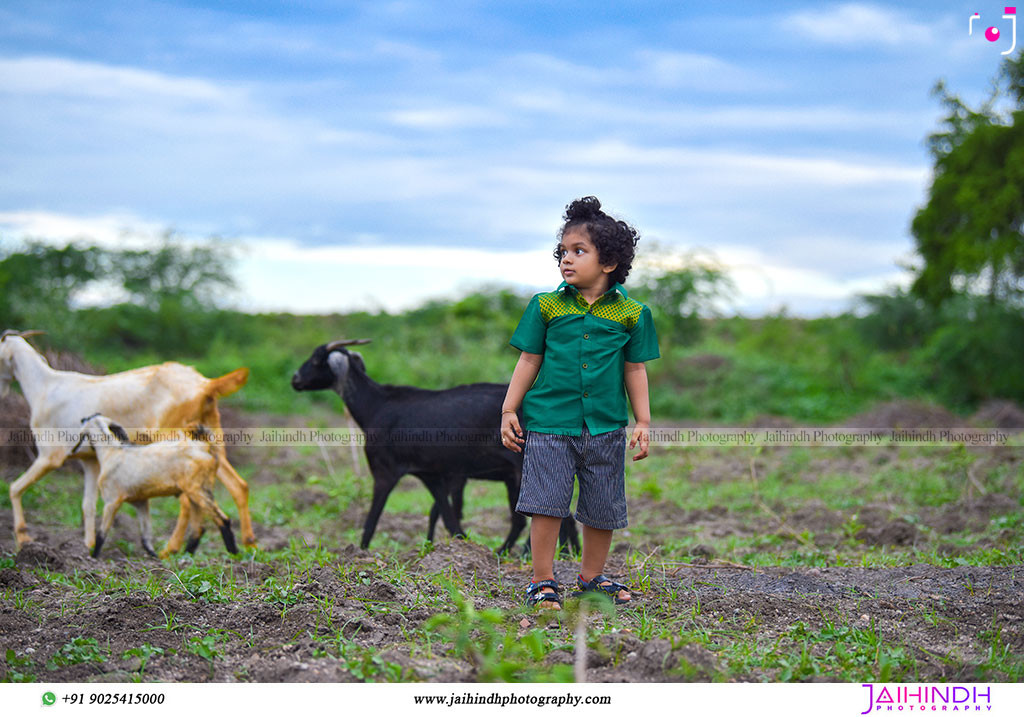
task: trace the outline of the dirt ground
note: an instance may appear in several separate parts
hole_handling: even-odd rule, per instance
[[[0,588],[20,588],[34,607],[26,611],[6,602],[0,609],[0,646],[43,663],[74,638],[93,638],[113,656],[107,661],[65,665],[44,674],[47,681],[122,682],[139,678],[140,657],[117,658],[144,643],[165,652],[145,664],[146,681],[357,681],[350,665],[317,652],[322,643],[310,636],[338,625],[353,644],[378,651],[382,660],[401,666],[407,678],[441,682],[477,680],[474,664],[437,653],[429,658],[412,654],[406,636],[437,613],[423,604],[423,596],[443,592],[430,578],[445,570],[494,587],[473,598],[477,609],[500,607],[536,626],[536,618],[521,608],[517,592],[528,576],[521,566],[500,563],[488,549],[464,540],[442,543],[420,560],[410,553],[411,569],[403,583],[376,577],[376,554],[349,547],[336,559],[365,567],[361,581],[342,580],[330,564],[314,570],[297,587],[298,601],[285,611],[262,598],[216,603],[197,602],[183,593],[159,595],[108,591],[77,605],[67,603],[68,589],[36,578],[23,568],[39,565],[71,577],[77,572],[112,574],[164,568],[125,558],[99,562],[88,557],[77,533],[27,545],[17,556],[15,567],[0,570]],[[715,630],[727,625],[755,625],[762,641],[788,635],[799,622],[816,629],[828,621],[871,630],[884,640],[913,646],[921,681],[974,680],[974,665],[986,658],[976,636],[1000,624],[1002,642],[1016,655],[1024,654],[1024,570],[1020,567],[959,567],[948,569],[919,565],[887,569],[849,567],[740,569],[728,567],[674,568],[662,566],[636,594],[632,615],[643,611],[656,619],[669,602],[674,613],[700,611],[691,619],[694,627]],[[721,679],[731,673],[716,652],[703,645],[642,638],[636,625],[602,636],[601,647],[589,652],[587,680],[632,682]],[[212,627],[229,634],[213,663],[182,648],[190,638],[201,639]],[[235,580],[260,584],[277,572],[269,565],[245,562],[228,564]],[[555,574],[564,584],[572,581],[575,566],[559,561]],[[571,650],[552,650],[545,659],[552,664],[572,662]],[[726,679],[771,680],[774,675],[756,670]],[[609,573],[624,572],[620,551],[610,560]],[[169,615],[180,628],[165,630]],[[322,615],[323,604],[331,604],[330,615]]]
[[[181,681],[340,682],[374,678],[323,652],[323,638],[338,630],[354,645],[377,653],[382,661],[402,667],[401,679],[450,682],[479,680],[477,665],[439,650],[428,657],[411,648],[409,636],[437,614],[446,597],[434,578],[439,574],[457,574],[468,584],[485,586],[470,593],[476,609],[499,608],[510,611],[509,622],[525,618],[528,629],[537,626],[536,618],[521,607],[518,593],[529,576],[523,563],[499,561],[488,548],[466,541],[441,542],[423,558],[411,549],[405,557],[410,567],[400,583],[386,574],[376,553],[349,546],[303,576],[286,611],[259,594],[222,603],[197,601],[184,585],[157,595],[108,589],[83,598],[65,586],[35,577],[30,569],[42,567],[70,578],[82,574],[142,581],[147,571],[167,572],[158,561],[116,556],[98,561],[88,557],[77,530],[44,535],[17,554],[14,567],[0,569],[0,589],[20,590],[30,609],[22,609],[6,599],[0,609],[0,648],[31,657],[40,667],[74,639],[93,638],[110,656],[110,660],[66,665],[36,675],[43,680],[68,682]],[[834,622],[909,648],[922,681],[971,681],[990,648],[977,636],[998,626],[1002,645],[1015,655],[1024,654],[1024,567],[960,567],[946,569],[928,565],[891,568],[824,567],[744,569],[714,566],[713,556],[708,566],[680,567],[654,560],[646,565],[650,580],[634,593],[635,607],[619,609],[623,628],[604,634],[587,658],[589,681],[778,680],[778,670],[738,671],[707,645],[642,637],[643,620],[670,620],[689,613],[688,629],[756,631],[761,644],[786,637],[801,623],[814,631]],[[236,582],[258,586],[274,576],[284,583],[291,572],[286,565],[224,562]],[[200,641],[213,629],[224,637],[212,662],[185,649],[190,641]],[[384,529],[419,533],[423,523],[412,516],[386,516]],[[613,576],[637,575],[624,564],[629,545],[620,543],[607,568]],[[702,521],[708,532],[736,530],[727,517],[712,514],[685,516]],[[906,533],[880,521],[864,529],[881,540],[906,540]],[[143,664],[140,657],[117,658],[144,644],[163,651]],[[544,659],[549,664],[572,664],[571,648],[551,650]],[[573,581],[575,564],[559,560],[555,575],[566,585]],[[829,519],[826,510],[800,512],[817,528]],[[341,566],[360,568],[357,582],[339,572]],[[0,531],[10,535],[9,517],[2,517]],[[571,634],[573,622],[553,628]],[[788,524],[799,530],[799,516],[793,515]]]
[[[202,583],[182,583],[178,565],[108,550],[99,561],[88,556],[79,530],[31,518],[36,541],[16,552],[9,510],[0,513],[0,585],[0,658],[8,654],[7,671],[53,682],[198,681],[337,682],[392,679],[452,682],[481,680],[482,664],[443,640],[432,646],[422,644],[428,621],[453,607],[440,577],[455,580],[475,610],[504,609],[500,630],[513,629],[520,636],[541,626],[559,644],[545,652],[543,666],[571,665],[575,611],[549,624],[521,605],[521,590],[529,576],[524,560],[497,558],[489,548],[470,541],[438,541],[430,551],[419,547],[426,516],[386,511],[377,530],[410,547],[389,557],[332,540],[314,563],[299,570],[287,560],[228,560],[207,546],[201,558],[236,588],[231,600],[204,600]],[[1020,496],[993,492],[922,510],[911,519],[894,514],[888,505],[867,503],[859,513],[854,537],[846,516],[813,499],[794,506],[777,505],[755,519],[720,506],[688,512],[644,494],[631,500],[630,509],[637,522],[667,535],[681,524],[700,541],[683,562],[678,555],[666,556],[650,535],[617,539],[606,573],[635,582],[634,603],[611,618],[597,613],[586,618],[595,637],[586,656],[588,681],[628,682],[792,679],[789,666],[761,658],[746,664],[735,648],[738,642],[765,653],[802,641],[825,664],[833,642],[844,642],[880,659],[876,643],[894,647],[896,664],[911,665],[894,678],[921,681],[969,681],[1000,674],[978,672],[998,652],[1018,664],[1024,648],[1024,566],[776,567],[751,569],[716,557],[715,540],[774,535],[780,550],[829,549],[855,537],[859,545],[898,549],[927,541],[945,555],[955,556],[965,547],[943,536],[989,527],[995,517],[1020,515]],[[313,546],[321,536],[283,524],[257,528],[264,551],[282,550],[297,541]],[[894,457],[892,451],[849,451],[844,469],[867,474]],[[862,426],[907,420],[905,407],[884,407],[861,419]],[[328,494],[313,486],[293,493],[298,510],[324,502]],[[66,659],[70,645],[93,639],[103,657]],[[796,674],[807,680],[848,680],[851,673],[838,668]],[[491,517],[468,517],[469,534],[505,529]],[[360,525],[365,507],[357,500],[342,516],[343,529]],[[555,577],[572,584],[576,564],[558,560]],[[274,476],[270,462],[254,474],[253,490]],[[1005,451],[990,460],[1018,466],[1019,451]],[[119,529],[131,534],[133,522],[119,515]],[[993,421],[1006,419],[1007,409],[991,410]],[[266,585],[289,585],[284,593],[267,592]],[[697,466],[693,480],[711,480]],[[670,624],[678,637],[665,637],[664,626]],[[85,577],[99,588],[82,589]]]

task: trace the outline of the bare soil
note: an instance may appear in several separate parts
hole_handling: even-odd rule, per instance
[[[419,560],[411,551],[408,578],[401,582],[379,578],[377,555],[348,546],[335,557],[339,563],[365,565],[360,581],[341,580],[332,563],[311,571],[298,586],[299,600],[286,609],[260,598],[208,604],[181,591],[154,597],[140,590],[102,592],[79,604],[68,604],[68,588],[39,579],[23,568],[40,566],[71,577],[76,572],[102,576],[165,569],[157,562],[120,557],[97,561],[87,556],[78,534],[61,533],[30,544],[17,554],[16,567],[0,570],[0,589],[21,589],[30,609],[20,609],[6,600],[0,608],[0,645],[43,665],[74,638],[93,638],[110,653],[110,659],[41,670],[41,680],[67,682],[123,682],[139,678],[140,658],[118,658],[145,643],[165,651],[145,664],[145,681],[345,682],[357,679],[342,661],[319,653],[324,644],[314,636],[339,628],[352,643],[378,651],[383,659],[401,666],[408,679],[445,682],[476,680],[475,665],[444,653],[440,645],[429,659],[411,649],[406,636],[438,612],[423,605],[425,594],[436,598],[443,592],[431,578],[453,570],[470,584],[489,586],[472,597],[478,610],[495,607],[510,611],[509,621],[526,618],[528,627],[536,626],[536,617],[521,607],[517,594],[529,577],[522,564],[499,562],[487,548],[465,541],[444,542]],[[646,587],[634,591],[635,607],[618,609],[626,628],[605,636],[588,657],[588,680],[631,682],[728,679],[750,680],[773,679],[773,674],[757,671],[733,675],[717,653],[700,644],[641,639],[636,621],[638,613],[669,619],[696,610],[692,625],[710,630],[755,625],[761,641],[785,637],[799,621],[816,630],[828,621],[874,631],[883,639],[910,647],[923,681],[973,680],[976,665],[987,657],[977,635],[1000,625],[1002,642],[1016,655],[1024,654],[1024,567],[958,567],[949,569],[920,565],[887,569],[850,567],[739,569],[728,567],[677,568],[659,564]],[[258,585],[275,575],[283,580],[285,570],[261,563],[226,563],[236,581]],[[226,636],[213,663],[184,649],[190,638],[200,640],[213,627]],[[555,573],[564,584],[571,584],[576,566],[559,560]],[[621,549],[610,561],[608,573],[627,578]],[[549,652],[547,662],[570,663],[574,657],[568,649]],[[324,597],[332,606],[329,616],[323,614]],[[177,627],[166,629],[169,617]]]
[[[31,663],[38,679],[54,682],[194,681],[343,682],[375,677],[324,651],[325,640],[339,632],[348,643],[376,652],[382,662],[401,666],[401,679],[450,682],[479,680],[480,665],[438,643],[428,650],[411,638],[435,615],[449,608],[438,575],[458,576],[476,610],[503,608],[508,624],[523,633],[538,626],[538,617],[521,605],[521,592],[529,577],[527,562],[500,558],[473,541],[441,541],[422,556],[418,547],[426,526],[426,516],[385,511],[377,531],[409,545],[401,578],[378,553],[335,541],[334,534],[361,524],[365,507],[355,500],[340,522],[317,535],[289,526],[257,526],[262,550],[283,549],[296,540],[326,545],[325,560],[298,577],[286,561],[229,560],[220,556],[215,534],[208,536],[198,556],[228,573],[236,586],[263,586],[271,579],[296,582],[286,602],[275,602],[256,589],[228,602],[207,601],[182,582],[158,591],[117,587],[124,582],[144,584],[149,573],[167,574],[174,565],[124,554],[112,545],[99,561],[88,556],[80,532],[33,515],[29,523],[37,539],[17,553],[9,511],[0,511],[0,556],[14,556],[14,565],[0,570],[0,659],[7,650]],[[951,556],[963,549],[941,536],[986,528],[995,517],[1020,513],[1020,496],[989,492],[921,511],[911,520],[882,503],[865,505],[852,529],[846,516],[813,499],[797,506],[774,506],[754,520],[722,506],[688,511],[643,495],[630,500],[632,520],[669,535],[681,525],[701,540],[684,563],[661,556],[658,542],[624,533],[617,538],[606,573],[635,585],[633,606],[618,609],[616,629],[605,631],[587,657],[589,681],[778,680],[778,668],[738,668],[720,647],[734,636],[765,645],[787,638],[799,624],[814,632],[839,624],[902,647],[917,664],[914,681],[978,680],[977,666],[990,658],[991,641],[980,637],[998,631],[999,642],[1011,655],[1024,656],[1024,566],[955,566],[746,568],[722,562],[710,544],[731,536],[776,536],[781,552],[803,549],[802,534],[818,549],[856,540],[866,546],[906,547],[934,540]],[[884,406],[849,423],[869,426],[958,425],[935,407]],[[867,474],[895,458],[895,450],[855,451],[805,470],[839,470]],[[44,667],[74,638],[94,638],[107,659]],[[650,632],[650,624],[674,622],[716,636],[711,643],[663,639]],[[278,475],[289,459],[264,460],[251,479],[252,488],[291,477]],[[292,494],[297,512],[331,499],[319,486],[305,486]],[[470,534],[504,533],[503,516],[468,516]],[[188,648],[212,633],[218,635],[212,660]],[[577,564],[559,559],[555,577],[572,585]],[[85,593],[72,586],[81,575],[112,587]],[[569,647],[549,652],[546,664],[570,664],[574,657]],[[567,610],[565,621],[548,625],[571,645],[573,626]],[[986,460],[1018,464],[1020,451],[992,451]],[[1018,420],[1004,405],[984,414],[989,421]],[[163,651],[148,658],[121,655],[144,644]],[[118,533],[135,535],[134,521],[119,515]],[[715,477],[697,465],[690,480],[711,482]],[[736,472],[748,471],[747,462],[737,457]],[[595,627],[605,618],[594,614],[588,618]],[[720,463],[713,468],[721,475],[731,471]],[[261,460],[241,453],[232,460]],[[814,679],[842,679],[825,673]]]

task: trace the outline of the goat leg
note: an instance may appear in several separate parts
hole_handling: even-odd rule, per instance
[[[426,539],[429,542],[433,542],[433,539],[437,521],[440,515],[440,511],[436,502],[434,502],[431,507],[428,522],[428,529]]]
[[[122,497],[117,497],[112,500],[105,503],[102,518],[101,526],[95,537],[95,542],[92,551],[92,557],[97,558],[105,540],[112,530],[114,519],[123,501]]]
[[[174,530],[166,545],[159,553],[159,558],[166,558],[180,549],[184,540],[186,529],[190,519],[191,509],[191,502],[186,494],[183,493],[179,495],[180,509],[178,519]]]
[[[229,553],[236,554],[238,553],[238,548],[236,543],[234,534],[232,530],[230,521],[226,515],[221,515],[222,520],[219,524],[218,527],[220,531],[226,548]]]
[[[234,469],[227,461],[226,457],[222,457],[218,464],[217,471],[217,477],[229,492],[238,509],[240,522],[240,531],[243,545],[252,547],[256,545],[248,504],[249,488],[247,483]]]
[[[91,552],[91,556],[94,558],[98,558],[100,552],[105,540],[104,532],[100,531],[96,534],[94,546]]]
[[[131,504],[135,509],[140,528],[141,542],[142,546],[147,554],[152,557],[158,557],[152,539],[152,527],[149,509],[149,504],[148,500],[131,501]]]
[[[463,495],[468,479],[464,476],[443,478],[447,486],[447,490],[452,502],[453,509],[457,522],[461,525],[463,510]],[[432,505],[429,517],[427,537],[427,542],[433,542],[433,539],[437,521],[441,514],[440,505],[435,501]],[[436,479],[430,474],[425,474],[420,476],[424,482]]]
[[[205,529],[200,526],[193,530],[185,547],[187,553],[194,554],[197,549]]]
[[[220,508],[209,494],[204,494],[204,506],[211,515],[220,532],[226,548],[228,552],[234,554],[238,553],[238,547],[231,526],[230,519],[224,511]]]
[[[568,555],[570,547],[575,553],[579,553],[581,549],[576,523],[571,515],[562,519],[559,532],[560,555]]]
[[[19,547],[32,540],[27,530],[21,498],[25,491],[35,482],[60,465],[63,461],[63,457],[52,454],[44,454],[42,450],[31,466],[8,488],[14,516],[14,525],[16,540]],[[86,547],[92,547],[88,542]]]
[[[87,547],[93,546],[96,539],[96,507],[98,492],[98,480],[100,469],[98,461],[91,459],[83,459],[79,461],[83,471],[84,485],[82,503],[84,542]],[[105,534],[110,531],[104,529]]]
[[[374,489],[370,508],[365,521],[362,539],[360,544],[363,549],[368,548],[374,534],[379,519],[389,495],[401,477],[401,474],[396,474],[394,470],[380,465],[368,455],[371,471],[374,477]]]
[[[435,503],[440,510],[441,516],[447,530],[452,537],[461,538],[465,538],[466,535],[460,523],[456,517],[448,498],[448,489],[446,481],[425,481],[427,486],[434,498]]]
[[[185,550],[190,554],[194,554],[204,533],[204,528],[202,524],[202,520],[203,516],[206,512],[210,512],[210,505],[213,501],[207,497],[201,490],[199,493],[191,495],[192,511],[189,524],[189,539],[186,545]]]

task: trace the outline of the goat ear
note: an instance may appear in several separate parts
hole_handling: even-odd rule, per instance
[[[112,434],[123,444],[131,444],[131,440],[124,428],[115,422],[110,422],[109,427]]]
[[[333,351],[328,354],[327,362],[330,369],[339,380],[343,380],[348,373],[349,365],[349,357],[344,351]]]

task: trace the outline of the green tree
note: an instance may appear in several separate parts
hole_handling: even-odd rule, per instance
[[[0,253],[0,328],[46,328],[40,322],[50,323],[55,316],[59,317],[67,314],[82,291],[102,273],[106,264],[107,254],[97,247],[81,247],[75,244],[59,247],[37,241],[29,241],[18,250],[8,250]]]
[[[156,311],[167,306],[179,306],[189,310],[203,307],[212,308],[223,291],[235,288],[235,283],[229,271],[231,255],[226,246],[213,240],[202,243],[191,243],[178,239],[172,232],[166,231],[157,249],[135,250],[122,250],[115,256],[113,271],[134,303]]]
[[[0,328],[44,328],[56,344],[91,345],[120,345],[130,350],[148,348],[166,355],[200,354],[216,336],[226,331],[217,308],[218,298],[235,284],[230,272],[231,252],[221,243],[212,240],[202,243],[186,242],[167,232],[158,246],[150,250],[116,250],[73,244],[61,247],[33,240],[16,249],[0,253]],[[108,296],[122,288],[129,300],[113,306],[82,308],[79,300],[85,291],[98,286]]]
[[[699,258],[692,254],[685,254],[669,258],[670,268],[651,266],[642,266],[634,283],[630,283],[629,294],[650,307],[660,337],[670,342],[674,340],[683,345],[693,345],[699,342],[702,334],[701,315],[716,314],[714,304],[717,299],[730,297],[735,292],[735,286],[722,267],[712,261]]]
[[[1019,305],[1024,295],[1024,135],[1024,52],[1004,61],[990,96],[977,110],[971,108],[939,82],[933,90],[948,111],[940,130],[929,137],[929,145],[935,161],[934,176],[927,204],[917,211],[911,226],[924,265],[918,271],[910,290],[935,308],[958,294],[985,293],[990,304]]]

